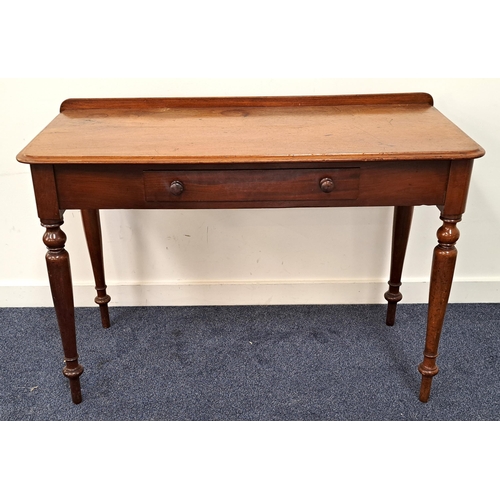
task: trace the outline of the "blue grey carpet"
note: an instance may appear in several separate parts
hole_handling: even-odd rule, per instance
[[[399,304],[395,327],[385,327],[385,307],[380,305],[183,307],[110,307],[112,328],[101,329],[98,308],[78,308],[76,312],[80,360],[86,371],[81,377],[83,401],[79,406],[71,402],[68,381],[61,373],[63,356],[54,313],[51,308],[0,308],[0,420],[260,420],[347,420],[351,421],[438,420],[500,420],[500,304],[450,304],[440,344],[439,373],[434,379],[430,400],[426,405],[418,401],[420,378],[417,368],[422,359],[427,309],[425,305]]]

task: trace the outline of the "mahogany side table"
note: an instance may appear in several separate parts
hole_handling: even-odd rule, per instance
[[[439,340],[452,283],[457,253],[455,244],[459,237],[457,225],[464,213],[474,159],[481,157],[485,151],[437,110],[430,95],[425,93],[335,96],[204,98],[71,99],[62,102],[59,115],[16,157],[20,162],[30,164],[39,219],[46,230],[43,239],[48,250],[46,256],[49,279],[65,357],[64,375],[69,378],[73,403],[81,403],[80,379],[83,369],[78,360],[71,272],[62,224],[64,211],[80,209],[92,263],[103,327],[110,326],[103,260],[99,209],[187,209],[394,206],[393,236],[389,288],[385,295],[388,302],[387,325],[394,325],[397,302],[401,300],[401,276],[414,205],[436,205],[440,211],[441,225],[438,230],[431,271],[427,329],[423,361],[418,368],[422,376],[419,399],[424,403],[428,400],[433,376],[439,372],[436,363]]]

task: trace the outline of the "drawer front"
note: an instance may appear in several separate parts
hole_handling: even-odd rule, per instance
[[[144,171],[143,176],[146,202],[241,202],[290,201],[353,200],[358,197],[359,187],[360,168],[343,168],[341,169],[287,169],[265,170],[254,169],[250,170],[176,171]]]

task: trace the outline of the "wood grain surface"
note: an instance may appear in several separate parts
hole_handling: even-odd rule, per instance
[[[168,163],[187,164],[202,163],[362,161],[374,160],[441,159],[477,158],[485,154],[482,148],[433,107],[429,94],[392,94],[359,96],[322,96],[270,98],[114,99],[80,99],[64,101],[61,113],[16,157],[20,162],[69,164],[74,163],[130,163],[155,164]]]

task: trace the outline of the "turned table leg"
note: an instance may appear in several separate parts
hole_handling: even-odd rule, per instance
[[[407,246],[411,225],[414,208],[413,206],[396,206],[394,209],[391,258],[389,286],[389,290],[384,294],[384,298],[388,301],[386,324],[390,326],[394,326],[395,320],[397,303],[402,299],[402,295],[400,291],[402,272]]]
[[[73,294],[69,255],[65,248],[66,236],[60,227],[63,221],[47,221],[41,220],[42,225],[46,228],[43,240],[47,247],[46,260],[51,291],[63,346],[65,365],[62,373],[69,379],[73,403],[79,404],[82,400],[79,377],[83,372],[83,367],[79,364],[77,351]]]
[[[83,224],[94,275],[97,294],[95,301],[99,306],[100,310],[102,326],[106,328],[110,327],[110,322],[108,304],[110,301],[110,297],[106,292],[106,285],[105,280],[101,230],[100,219],[98,210],[92,210],[86,209],[81,211]]]
[[[451,289],[457,254],[455,244],[461,234],[456,226],[462,217],[448,218],[442,215],[443,224],[437,232],[438,244],[434,250],[432,265],[429,298],[427,330],[423,362],[417,367],[422,375],[422,379],[419,398],[423,402],[427,402],[430,394],[432,379],[439,371],[436,362],[439,341]]]

